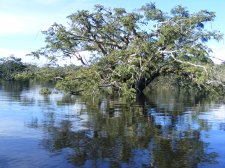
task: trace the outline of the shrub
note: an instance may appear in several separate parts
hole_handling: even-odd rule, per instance
[[[47,95],[51,94],[51,90],[45,87],[43,87],[40,91],[39,93],[42,95]]]

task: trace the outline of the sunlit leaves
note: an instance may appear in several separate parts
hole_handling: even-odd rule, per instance
[[[205,25],[215,19],[215,13],[204,10],[194,13],[190,13],[184,6],[177,6],[173,8],[169,15],[156,7],[155,3],[149,3],[133,11],[128,11],[123,8],[117,8],[111,9],[97,4],[92,11],[82,10],[74,13],[68,16],[69,24],[65,26],[57,23],[53,24],[48,30],[43,33],[46,35],[46,47],[33,54],[36,56],[44,55],[52,59],[57,56],[70,57],[75,57],[82,62],[85,66],[74,74],[67,75],[65,80],[61,81],[59,86],[69,91],[82,90],[85,95],[94,95],[107,86],[124,95],[130,95],[135,92],[142,92],[145,87],[155,79],[160,76],[164,76],[174,74],[174,79],[179,82],[192,84],[197,86],[203,88],[210,77],[207,71],[213,64],[209,57],[210,50],[207,46],[207,42],[212,39],[221,40],[223,36],[221,33],[213,30],[208,31]],[[88,64],[78,53],[82,51],[88,51],[96,55],[95,60],[91,60]]]

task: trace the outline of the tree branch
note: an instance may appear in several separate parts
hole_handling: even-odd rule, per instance
[[[209,81],[205,82],[208,84],[214,84],[212,83],[218,84],[224,87],[225,87],[225,83],[220,81],[214,80]]]
[[[174,53],[175,53],[178,51],[176,50],[172,51],[158,51],[162,54],[170,54],[173,59],[177,62],[190,65],[196,67],[198,67],[204,69],[205,72],[208,76],[208,73],[205,66],[196,64],[190,62],[182,61],[176,58],[175,59]]]

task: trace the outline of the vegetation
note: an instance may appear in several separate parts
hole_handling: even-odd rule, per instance
[[[0,78],[4,79],[5,80],[10,80],[14,79],[14,76],[19,73],[25,71],[25,70],[27,66],[25,65],[21,62],[21,58],[17,58],[13,56],[12,56],[5,58],[1,58],[0,61]]]
[[[47,95],[51,94],[51,90],[47,89],[49,88],[43,87],[40,91],[39,93],[42,95]]]
[[[61,80],[67,75],[72,74],[70,73],[75,73],[78,68],[79,67],[73,66],[58,67],[54,67],[48,66],[47,67],[43,67],[38,69],[35,73],[35,77],[37,80],[46,81],[46,82],[49,81],[54,81]]]
[[[26,65],[26,67],[23,71],[19,72],[14,75],[14,80],[21,81],[26,81],[32,79],[34,79],[36,75],[35,75],[37,71],[38,73],[38,69],[41,69],[35,65],[29,64],[30,65]]]
[[[72,66],[58,67],[60,66],[55,67],[49,66],[39,67],[31,65],[29,65],[28,67],[27,65],[26,71],[20,72],[22,73],[17,73],[14,77],[15,80],[25,80],[34,79],[38,81],[49,82],[51,81],[56,82],[59,80],[62,80],[65,76],[76,72],[77,68],[78,69],[80,68],[76,66]]]
[[[57,57],[76,57],[84,66],[76,72],[66,76],[65,79],[58,84],[59,87],[67,90],[78,91],[83,90],[82,94],[95,95],[105,88],[109,89],[110,93],[116,90],[119,94],[126,95],[135,95],[132,93],[142,93],[145,88],[155,79],[160,76],[166,76],[171,75],[178,85],[189,87],[195,87],[201,90],[209,90],[215,86],[224,86],[224,82],[214,76],[215,69],[213,63],[209,57],[210,50],[205,43],[212,39],[221,40],[223,35],[219,32],[214,30],[210,31],[205,28],[207,23],[215,20],[215,13],[204,10],[195,13],[191,13],[185,8],[181,6],[177,6],[171,10],[169,14],[162,11],[156,7],[154,3],[149,3],[134,11],[129,12],[122,8],[109,9],[97,4],[93,11],[82,10],[68,16],[69,21],[69,25],[53,24],[48,30],[43,32],[46,36],[46,47],[30,54],[37,57],[45,56],[53,60]],[[93,56],[91,60],[87,61],[79,53],[83,51],[89,51]]]
[[[137,93],[142,93],[149,84],[165,85],[164,81],[169,79],[170,84],[182,86],[188,89],[193,88],[205,91],[217,91],[221,92],[225,85],[225,65],[214,65],[209,56],[211,49],[207,47],[207,42],[212,39],[220,41],[223,36],[220,32],[206,29],[208,22],[215,20],[215,13],[204,10],[195,13],[191,13],[185,8],[181,6],[174,7],[169,13],[165,13],[156,7],[154,3],[149,3],[136,10],[129,12],[122,8],[118,8],[110,9],[100,5],[96,5],[93,11],[82,10],[68,16],[69,21],[69,25],[53,24],[48,30],[43,32],[46,36],[46,47],[30,54],[36,57],[45,56],[53,62],[59,57],[76,57],[82,64],[82,66],[68,66],[62,67],[49,65],[42,68],[32,65],[23,64],[20,59],[12,56],[8,58],[2,58],[0,61],[0,78],[7,80],[20,80],[35,79],[43,81],[55,81],[58,88],[76,94],[80,93],[90,96],[97,95],[104,91],[109,94],[117,93],[124,96],[133,97]],[[87,61],[81,54],[82,51],[88,51],[92,57]]]

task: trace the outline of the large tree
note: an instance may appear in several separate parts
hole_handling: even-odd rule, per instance
[[[181,84],[187,84],[201,88],[205,88],[214,83],[211,74],[210,68],[213,64],[209,57],[210,50],[207,46],[207,42],[212,39],[221,40],[223,35],[220,32],[206,29],[208,23],[215,19],[215,13],[204,10],[195,13],[191,13],[185,8],[181,6],[174,7],[169,13],[165,13],[156,7],[154,3],[149,3],[131,12],[127,11],[123,8],[108,9],[100,5],[96,5],[93,11],[81,10],[68,16],[69,24],[65,26],[57,23],[53,24],[48,30],[43,32],[46,36],[46,47],[30,54],[37,56],[44,55],[54,60],[57,57],[76,57],[85,66],[78,72],[68,77],[61,83],[63,87],[73,90],[77,89],[87,91],[87,93],[93,93],[104,87],[111,87],[123,94],[128,94],[136,92],[142,92],[148,84],[152,82],[156,77],[166,75],[172,75]],[[82,51],[88,51],[95,57],[88,62],[81,54]],[[217,84],[224,85],[220,80]]]
[[[27,67],[27,65],[25,65],[25,64],[21,62],[21,58],[17,58],[12,55],[13,56],[2,58],[0,60],[0,79],[3,78],[1,79],[8,80],[13,80],[16,74],[23,72]]]

